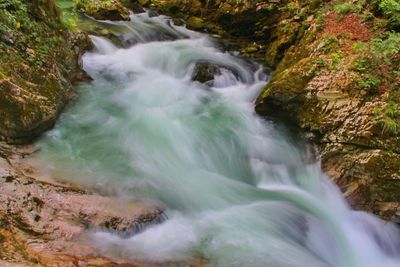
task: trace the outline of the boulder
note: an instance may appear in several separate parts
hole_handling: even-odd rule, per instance
[[[128,266],[139,264],[124,258],[113,259],[102,256],[87,240],[86,235],[91,231],[110,231],[125,237],[134,233],[153,223],[160,223],[163,219],[163,212],[157,207],[140,202],[125,200],[110,196],[103,196],[89,190],[72,185],[61,184],[54,181],[42,181],[29,177],[38,175],[37,169],[23,161],[18,154],[19,152],[11,151],[12,155],[7,158],[0,158],[0,242],[2,260],[21,263],[25,266],[30,266],[34,264],[48,266],[72,266],[79,261],[81,266],[120,266],[117,264],[124,264]],[[152,266],[142,262],[139,266]],[[30,153],[24,150],[23,154]],[[0,146],[2,150],[6,149]]]
[[[78,2],[77,8],[96,19],[101,20],[129,20],[129,11],[120,1],[116,0],[103,1],[89,0],[82,0]]]
[[[220,73],[219,68],[221,68],[217,65],[211,63],[205,62],[199,62],[195,64],[195,68],[192,76],[192,80],[197,81],[203,83],[205,83],[214,79],[214,75],[218,74]]]

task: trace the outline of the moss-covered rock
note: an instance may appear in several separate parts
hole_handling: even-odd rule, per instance
[[[398,164],[398,136],[385,134],[385,130],[377,123],[380,110],[395,110],[394,104],[387,104],[392,98],[388,92],[380,92],[371,88],[380,81],[369,77],[380,71],[371,65],[362,64],[360,59],[366,56],[360,46],[371,46],[372,33],[369,29],[368,21],[363,21],[360,15],[354,13],[348,14],[340,19],[334,12],[334,3],[328,3],[318,8],[320,12],[326,14],[326,22],[322,23],[307,11],[309,7],[303,7],[303,19],[293,16],[285,19],[271,33],[275,36],[267,49],[267,62],[276,69],[271,81],[257,100],[256,109],[260,114],[267,115],[278,111],[286,115],[304,131],[312,133],[313,140],[320,148],[324,168],[346,193],[356,207],[375,212],[383,217],[398,220],[399,195]],[[390,62],[387,66],[389,73],[397,64],[396,59],[384,60],[376,56],[373,64],[384,65]],[[386,83],[392,83],[389,92],[396,91],[396,80],[389,74],[382,73],[382,78],[387,79]],[[376,36],[385,35],[384,27],[375,32]],[[348,193],[349,188],[358,188],[356,193]],[[364,6],[365,12],[368,12],[368,6]],[[384,206],[385,211],[379,209]]]
[[[204,27],[204,23],[203,19],[198,17],[193,16],[188,18],[187,23],[188,28],[190,28],[196,30],[202,29]]]
[[[96,19],[103,20],[129,20],[129,10],[123,5],[121,1],[115,0],[102,1],[98,0],[79,0],[77,4],[77,8],[81,11],[92,17]]]
[[[0,9],[0,18],[2,22],[0,30],[3,37],[0,42],[0,86],[1,90],[0,101],[0,112],[2,119],[0,123],[0,140],[5,140],[9,142],[26,142],[35,138],[41,133],[52,126],[59,113],[71,97],[73,93],[71,81],[83,78],[84,74],[80,67],[79,56],[92,45],[86,34],[68,31],[61,22],[53,0],[43,2],[29,1],[15,1],[9,4],[9,8]]]

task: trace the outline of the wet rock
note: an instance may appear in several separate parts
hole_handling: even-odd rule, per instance
[[[337,143],[332,142],[322,145],[321,150],[321,155],[323,159],[322,165],[323,169],[328,173],[341,188],[345,195],[356,209],[372,212],[382,217],[395,221],[400,220],[400,185],[400,176],[398,172],[400,165],[400,155],[395,153],[379,149],[369,149],[355,144]]]
[[[248,46],[241,50],[242,53],[254,53],[259,51],[259,47],[255,46]]]
[[[0,58],[0,86],[1,90],[0,101],[0,139],[12,143],[20,143],[29,142],[37,137],[44,131],[52,127],[61,110],[74,95],[72,83],[86,78],[80,59],[83,53],[92,47],[91,42],[87,35],[78,31],[72,32],[67,31],[57,19],[55,10],[54,1],[49,0],[45,3],[27,4],[31,9],[29,15],[21,12],[20,16],[26,16],[26,20],[38,17],[42,18],[37,21],[32,21],[32,31],[36,38],[26,38],[23,33],[14,33],[10,36],[4,35],[0,42],[0,48],[4,51]],[[10,46],[10,42],[3,38],[12,38],[14,45]]]
[[[25,81],[18,77],[6,77],[0,80],[0,86],[2,93],[0,96],[0,112],[2,119],[0,122],[0,140],[4,140],[14,143],[19,143],[28,142],[38,136],[44,131],[52,127],[60,112],[73,95],[72,82],[83,79],[87,76],[81,68],[81,62],[78,60],[87,48],[90,47],[91,42],[81,36],[74,39],[71,38],[76,35],[70,35],[71,39],[68,40],[72,50],[67,50],[60,53],[59,62],[48,62],[48,66],[44,66],[37,68],[30,68],[23,64],[14,66],[20,68],[20,72],[25,74],[30,79]],[[31,50],[29,58],[37,58],[35,52]]]
[[[86,235],[88,230],[105,230],[123,234],[134,225],[138,228],[155,223],[160,222],[162,211],[156,207],[139,202],[118,199],[113,197],[101,196],[93,192],[78,187],[41,181],[28,177],[23,173],[28,172],[33,176],[36,171],[14,154],[9,160],[0,158],[0,244],[3,260],[24,263],[29,266],[33,263],[48,266],[69,266],[80,260],[80,266],[107,266],[115,264],[135,264],[132,260],[118,259],[112,259],[102,256],[88,243],[80,238]],[[11,182],[7,177],[13,176]]]
[[[152,2],[149,0],[138,0],[138,1],[140,4],[141,5],[146,7],[150,5],[149,4]]]
[[[102,1],[84,0],[79,2],[77,7],[82,11],[92,17],[99,20],[129,20],[129,11],[119,0]]]
[[[196,30],[202,29],[204,26],[204,22],[202,18],[192,16],[187,20],[187,24],[188,28]]]
[[[146,213],[142,215],[137,216],[133,218],[113,217],[105,219],[106,220],[93,228],[103,227],[99,230],[106,230],[114,233],[124,238],[128,238],[143,231],[147,228],[156,224],[162,223],[166,218],[161,209],[153,209],[155,210],[150,210]]]
[[[149,2],[148,0],[147,3],[143,3],[142,5],[141,1],[123,0],[121,0],[122,4],[134,13],[142,13],[146,11],[144,10],[146,9],[142,8],[148,6]]]
[[[192,76],[192,80],[202,82],[200,83],[205,83],[214,79],[214,75],[218,74],[220,73],[219,68],[221,68],[217,65],[211,63],[205,62],[199,62],[195,64],[195,69]]]
[[[53,103],[43,96],[38,95],[20,87],[9,80],[3,78],[0,82],[0,89],[2,93],[0,96],[0,115],[2,119],[0,122],[0,134],[3,138],[24,139],[28,139],[32,136],[36,136],[53,125],[56,117],[57,109],[57,104]]]

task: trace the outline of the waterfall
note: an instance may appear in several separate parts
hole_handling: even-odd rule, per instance
[[[286,134],[272,123],[259,118],[254,112],[254,100],[267,83],[269,77],[261,66],[220,50],[217,42],[205,35],[189,31],[184,27],[174,25],[167,16],[132,15],[130,22],[98,22],[117,33],[123,48],[119,48],[106,38],[91,36],[96,48],[83,56],[84,68],[94,80],[79,87],[79,96],[61,117],[57,125],[38,144],[40,150],[33,159],[56,179],[81,184],[126,198],[152,202],[164,208],[168,219],[128,238],[104,231],[91,234],[93,245],[106,255],[119,256],[153,262],[185,261],[200,257],[207,259],[209,266],[292,267],[400,267],[400,233],[396,227],[364,212],[352,211],[338,189],[321,170],[319,162],[311,163],[306,160],[306,152],[299,146],[292,143]],[[200,63],[213,67],[213,77],[207,82],[192,81]]]

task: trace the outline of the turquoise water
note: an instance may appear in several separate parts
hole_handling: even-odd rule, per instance
[[[319,163],[308,163],[306,152],[289,142],[287,137],[270,122],[260,119],[254,112],[254,100],[269,80],[262,67],[219,50],[217,44],[206,36],[175,26],[166,16],[150,17],[146,14],[132,15],[132,22],[102,22],[112,33],[114,29],[125,48],[118,48],[105,38],[92,36],[96,49],[83,57],[84,68],[94,81],[79,87],[79,97],[62,116],[54,130],[50,131],[38,145],[40,151],[35,157],[36,162],[55,179],[87,185],[101,191],[122,197],[150,201],[164,208],[169,219],[127,239],[108,232],[91,233],[93,244],[105,255],[120,256],[154,262],[178,261],[201,257],[209,259],[209,266],[331,267],[400,267],[400,233],[395,227],[365,213],[351,211],[339,191],[321,171]],[[214,79],[204,84],[192,80],[197,62],[208,62],[218,66]]]

